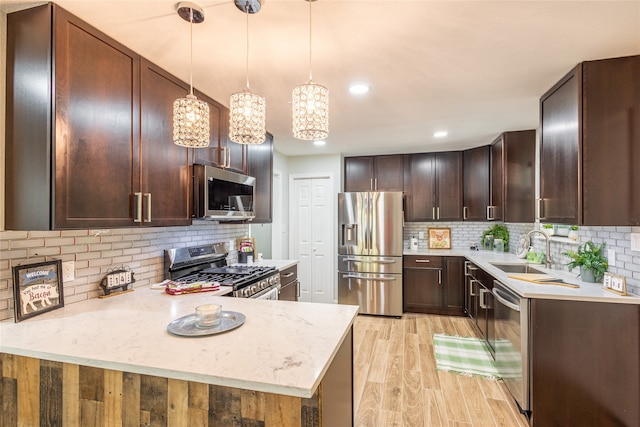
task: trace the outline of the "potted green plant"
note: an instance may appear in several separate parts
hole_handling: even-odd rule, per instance
[[[576,225],[572,225],[569,230],[568,237],[570,239],[575,240],[573,241],[578,240],[579,236],[579,232],[578,231],[579,227]]]
[[[552,236],[554,233],[554,228],[553,224],[543,224],[542,227],[543,231],[549,236]]]
[[[608,261],[604,254],[606,242],[599,246],[591,241],[588,241],[578,247],[576,251],[568,250],[562,254],[572,259],[567,265],[570,271],[579,266],[581,280],[588,282],[601,282],[608,267]]]
[[[482,241],[484,245],[485,236],[492,236],[493,239],[501,239],[504,244],[504,251],[508,253],[509,234],[509,230],[503,225],[497,224],[492,227],[484,231],[482,235]]]

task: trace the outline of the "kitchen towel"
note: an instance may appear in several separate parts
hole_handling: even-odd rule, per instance
[[[495,362],[488,350],[484,342],[479,338],[451,336],[443,334],[434,334],[433,339],[437,370],[445,371],[470,376],[480,376],[492,379],[498,379],[499,377]]]

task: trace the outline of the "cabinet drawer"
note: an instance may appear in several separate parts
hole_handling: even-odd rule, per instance
[[[296,280],[297,280],[297,264],[282,270],[279,272],[280,276],[280,281],[283,287],[287,284],[288,284]]]
[[[404,256],[403,261],[403,265],[406,269],[408,267],[419,268],[442,268],[443,263],[442,261],[442,257],[436,256],[416,256],[412,255],[410,256]]]

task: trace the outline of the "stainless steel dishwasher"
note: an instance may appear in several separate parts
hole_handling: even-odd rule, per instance
[[[495,358],[498,371],[505,384],[522,412],[530,411],[530,383],[529,379],[530,369],[528,353],[528,343],[529,299],[520,297],[503,284],[496,280],[492,291],[495,302],[494,310],[495,322]]]

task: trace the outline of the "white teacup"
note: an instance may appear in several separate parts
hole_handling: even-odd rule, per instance
[[[220,314],[221,316],[222,306],[218,304],[205,304],[196,307],[195,312],[195,326],[202,329],[211,328],[218,325],[221,321]]]

